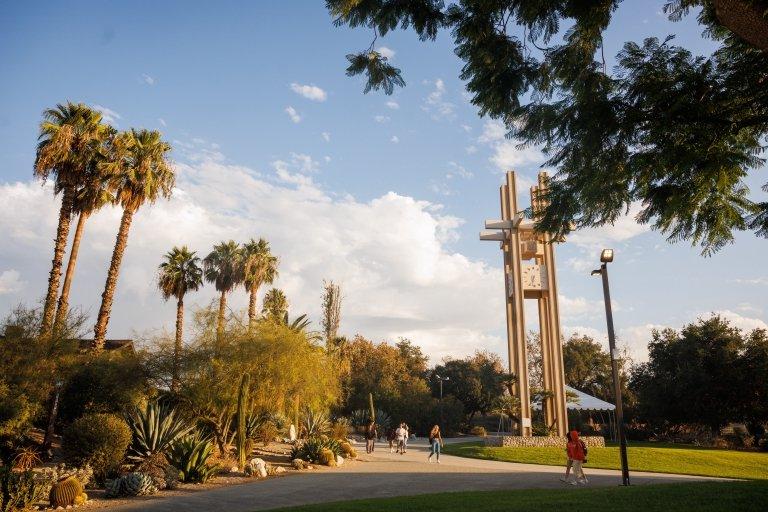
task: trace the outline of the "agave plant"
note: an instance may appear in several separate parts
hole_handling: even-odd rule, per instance
[[[291,460],[297,459],[301,459],[308,462],[320,463],[322,451],[326,449],[331,451],[334,455],[338,455],[342,453],[341,445],[336,439],[325,439],[318,437],[312,437],[299,444],[295,445],[292,449],[291,454]]]
[[[370,421],[370,413],[368,409],[359,409],[354,411],[350,415],[350,422],[355,426],[360,427],[368,425]],[[385,431],[390,429],[393,423],[392,418],[389,414],[380,409],[375,411],[375,421],[378,429]]]
[[[192,426],[176,415],[173,408],[164,404],[160,404],[156,401],[151,401],[142,409],[137,407],[125,417],[133,433],[132,443],[129,447],[129,459],[136,461],[141,461],[160,454],[167,454],[174,443],[191,431]]]
[[[171,465],[179,469],[182,481],[203,483],[219,471],[218,465],[208,465],[208,460],[212,454],[214,445],[209,439],[196,435],[189,435],[179,440],[171,447],[169,455],[169,461]]]
[[[308,406],[304,411],[301,426],[305,433],[306,437],[311,438],[326,434],[330,428],[330,424],[328,416],[325,412],[314,410]]]

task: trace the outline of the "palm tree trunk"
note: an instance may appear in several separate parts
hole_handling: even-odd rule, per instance
[[[61,273],[61,268],[67,242],[70,225],[72,208],[74,197],[74,190],[70,187],[66,187],[63,192],[62,202],[60,210],[59,219],[54,248],[54,254],[44,306],[40,334],[45,337],[50,334],[53,326],[56,301]]]
[[[258,285],[252,284],[250,289],[249,308],[248,312],[249,316],[249,326],[251,330],[255,327],[256,319],[257,297]]]
[[[101,304],[96,324],[94,328],[94,337],[92,348],[96,353],[103,349],[110,315],[121,263],[127,245],[129,230],[134,212],[128,209],[124,209],[106,281]]]
[[[79,251],[79,247],[82,237],[86,220],[88,219],[88,213],[82,212],[79,216],[78,221],[71,248],[63,285],[56,312],[54,325],[57,330],[63,327],[65,322],[68,311],[68,300]]]
[[[218,314],[217,325],[217,345],[221,344],[223,338],[225,322],[226,298],[226,291],[222,290],[220,298],[219,310]]]
[[[183,331],[183,320],[184,314],[183,295],[177,300],[176,331],[173,361],[173,371],[171,387],[172,392],[178,391],[180,371],[180,361],[182,349]]]

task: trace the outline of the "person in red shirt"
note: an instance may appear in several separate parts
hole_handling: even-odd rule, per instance
[[[570,432],[566,450],[568,457],[572,462],[572,467],[574,480],[567,482],[572,485],[579,485],[577,484],[587,485],[588,481],[583,469],[583,465],[586,461],[587,449],[585,443],[579,439],[579,432],[574,430]]]

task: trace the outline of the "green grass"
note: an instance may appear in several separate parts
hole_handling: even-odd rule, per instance
[[[486,512],[525,512],[543,510],[606,512],[647,512],[652,511],[699,512],[764,511],[768,502],[768,482],[754,481],[750,482],[718,482],[648,485],[628,487],[594,488],[576,488],[549,490],[536,489],[528,490],[444,493],[407,497],[361,500],[312,505],[279,510],[298,512],[402,512],[409,511],[432,512],[466,512],[476,510]]]
[[[713,449],[682,445],[632,442],[628,448],[628,458],[630,471],[643,471],[747,479],[768,480],[768,453]],[[444,453],[466,457],[512,462],[564,466],[566,462],[564,449],[555,447],[537,448],[487,447],[479,443],[459,443],[445,445]],[[618,446],[608,446],[604,448],[589,448],[587,468],[619,469],[620,465]]]

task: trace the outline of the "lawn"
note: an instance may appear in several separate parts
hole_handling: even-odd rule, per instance
[[[628,458],[630,471],[644,471],[735,478],[768,480],[768,453],[712,449],[684,445],[632,442],[628,448]],[[511,462],[565,466],[565,449],[555,448],[538,448],[487,447],[480,443],[459,443],[445,445],[444,453],[460,456]],[[620,469],[619,446],[608,446],[604,448],[589,448],[587,468]]]
[[[702,512],[764,511],[768,502],[768,482],[760,481],[745,482],[718,482],[648,485],[628,487],[558,489],[554,490],[533,489],[528,490],[444,493],[406,497],[349,501],[289,508],[279,510],[297,512],[403,512],[408,511],[433,512],[464,512],[478,510],[485,512],[508,512],[548,510],[570,510],[596,512],[645,512],[658,510]]]

